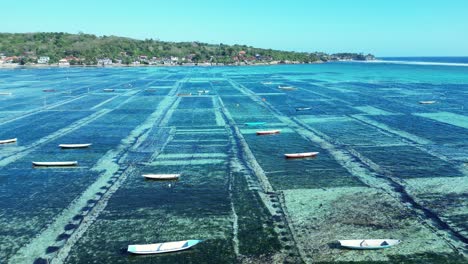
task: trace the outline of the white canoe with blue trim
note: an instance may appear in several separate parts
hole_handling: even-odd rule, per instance
[[[396,245],[400,243],[402,241],[395,239],[361,239],[359,240],[339,240],[340,243],[342,247],[344,247],[352,249],[359,249],[363,250],[368,249],[382,249],[391,247]]]
[[[156,254],[173,252],[185,250],[190,248],[201,242],[203,240],[187,240],[183,241],[169,242],[153,244],[133,245],[129,245],[127,251],[134,254]]]

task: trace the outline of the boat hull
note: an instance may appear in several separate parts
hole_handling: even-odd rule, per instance
[[[63,149],[67,149],[82,148],[87,148],[91,146],[93,144],[87,143],[89,144],[60,144],[59,147]]]
[[[181,174],[143,174],[142,176],[147,179],[156,180],[175,180],[179,179],[180,175]]]
[[[314,157],[318,155],[320,153],[318,152],[309,152],[305,153],[298,153],[284,154],[286,158],[290,159],[301,158]]]
[[[400,240],[392,239],[361,239],[359,240],[339,240],[340,245],[343,247],[351,249],[364,250],[384,249],[387,248],[394,246],[400,243],[401,242]]]
[[[32,162],[33,166],[38,167],[63,167],[74,166],[78,165],[78,162],[76,161],[57,162],[34,162],[34,161]]]
[[[201,240],[187,240],[183,241],[170,242],[153,244],[133,245],[129,245],[127,251],[133,254],[158,254],[174,252],[186,250],[192,247],[201,242]]]
[[[0,140],[0,144],[6,144],[13,143],[17,142],[17,138],[13,138],[15,139]]]
[[[280,130],[272,130],[268,131],[257,131],[256,134],[259,135],[270,135],[279,134],[280,132]]]

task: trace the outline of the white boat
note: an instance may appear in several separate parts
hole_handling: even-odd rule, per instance
[[[292,86],[280,86],[282,85],[278,86],[278,89],[287,90],[296,90],[298,89]]]
[[[72,166],[74,166],[78,165],[78,162],[76,161],[72,161],[54,162],[36,162],[34,161],[32,162],[33,166],[52,167]]]
[[[296,153],[284,154],[286,158],[299,158],[314,157],[318,155],[320,153],[318,152],[306,152],[304,153]]]
[[[107,88],[109,89],[103,89],[104,92],[114,92],[115,90],[116,89],[111,89]]]
[[[142,176],[148,179],[161,180],[174,180],[179,178],[180,176],[180,174],[143,174]]]
[[[12,138],[14,139],[0,140],[0,144],[5,144],[17,142],[17,138]]]
[[[10,92],[0,92],[0,95],[4,96],[8,96],[13,94]]]
[[[86,148],[92,145],[91,143],[88,143],[84,144],[60,144],[59,147],[64,149],[79,148]]]
[[[394,239],[361,239],[359,240],[339,240],[339,244],[340,243],[342,247],[344,247],[352,249],[379,249],[388,248],[398,244],[402,241]]]
[[[133,245],[129,245],[127,251],[134,254],[155,254],[173,252],[189,249],[202,241],[203,240],[185,240],[183,241],[170,242],[162,243],[151,244]]]
[[[209,90],[198,90],[198,93],[202,94],[206,94],[209,93]]]
[[[436,103],[436,101],[419,101],[420,104],[432,104]]]

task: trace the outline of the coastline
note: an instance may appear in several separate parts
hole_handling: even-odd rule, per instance
[[[203,63],[197,64],[193,63],[193,64],[138,64],[116,64],[118,63],[107,65],[70,65],[48,64],[28,64],[22,65],[15,63],[0,64],[0,68],[10,69],[23,68],[89,68],[111,68],[134,67],[233,67],[256,66],[266,66],[289,65],[296,65],[315,64],[319,64],[328,63],[329,61],[326,62],[322,61],[316,61],[318,62],[302,63],[297,62],[291,63],[292,62],[284,63],[266,63],[244,64],[246,63],[238,64],[207,64]],[[335,60],[330,62],[336,62]]]

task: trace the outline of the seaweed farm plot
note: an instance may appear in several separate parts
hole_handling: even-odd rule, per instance
[[[462,67],[420,66],[353,63],[329,63],[318,65],[285,65],[258,67],[155,67],[0,70],[0,263],[354,263],[466,263],[468,251],[468,180],[468,119],[465,108],[468,83],[468,71]],[[166,254],[136,255],[127,252],[128,245],[158,243],[184,240],[203,240],[191,249]],[[352,250],[341,247],[338,240],[398,239],[402,242],[390,248],[379,250]],[[78,162],[73,166],[32,166],[34,162]],[[301,154],[319,152],[314,157],[287,159],[285,154]],[[59,144],[71,144],[72,148],[60,148]],[[151,177],[172,179],[151,181]],[[428,105],[419,101],[436,101]]]

